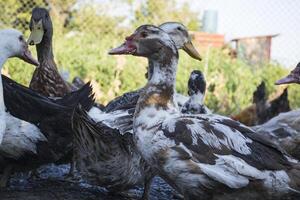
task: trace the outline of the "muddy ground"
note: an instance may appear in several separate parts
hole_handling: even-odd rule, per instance
[[[138,199],[141,195],[143,190],[142,188],[138,188],[131,190],[131,194],[133,197],[131,198],[110,194],[103,188],[89,185],[82,180],[78,178],[76,180],[66,179],[65,177],[70,166],[66,165],[59,166],[49,165],[43,167],[38,170],[39,178],[29,178],[29,174],[17,174],[11,179],[9,188],[0,189],[0,200],[117,200]],[[151,200],[166,200],[173,199],[173,194],[175,193],[164,181],[159,178],[155,178],[152,187],[150,197]]]

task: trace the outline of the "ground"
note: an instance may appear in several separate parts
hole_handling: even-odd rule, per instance
[[[87,184],[82,180],[75,181],[67,180],[63,176],[67,174],[69,167],[68,165],[55,166],[53,165],[49,165],[43,167],[38,170],[40,178],[32,179],[33,178],[28,178],[28,174],[17,174],[11,179],[9,187],[4,189],[0,189],[0,199],[3,200],[125,200],[129,198],[127,198],[110,194],[103,188],[94,186]],[[172,199],[174,192],[163,180],[159,178],[155,178],[154,183],[153,181],[150,197],[151,200],[167,200]],[[136,197],[140,197],[142,193],[143,189],[141,188],[137,188],[131,191]]]

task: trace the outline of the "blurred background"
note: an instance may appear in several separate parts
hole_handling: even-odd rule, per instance
[[[300,17],[299,13],[300,1],[290,0],[228,0],[224,1],[216,0],[94,0],[8,0],[0,2],[0,28],[12,27],[20,30],[25,33],[25,37],[29,36],[29,23],[31,11],[36,6],[45,7],[50,10],[51,15],[54,26],[54,37],[53,42],[55,59],[60,71],[68,80],[72,80],[76,75],[87,81],[91,79],[98,102],[105,104],[115,97],[129,91],[142,87],[145,83],[145,75],[147,63],[146,59],[129,56],[111,56],[107,54],[108,50],[122,43],[127,35],[131,34],[137,26],[144,24],[153,24],[158,25],[167,21],[179,21],[188,27],[194,43],[204,58],[202,62],[192,60],[184,52],[180,52],[179,70],[177,76],[177,90],[182,93],[187,94],[187,81],[192,70],[199,69],[203,71],[208,83],[207,87],[206,102],[209,108],[220,113],[230,115],[237,113],[252,103],[252,94],[261,81],[265,81],[270,99],[276,97],[286,86],[274,86],[275,80],[287,74],[300,60]],[[23,84],[28,85],[32,75],[34,68],[15,59],[6,63],[3,73]],[[289,100],[293,108],[300,106],[300,86],[289,86]],[[30,47],[33,51],[35,55],[35,47]]]

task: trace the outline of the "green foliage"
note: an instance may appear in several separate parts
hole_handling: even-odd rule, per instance
[[[135,27],[144,24],[149,24],[149,19],[151,19],[151,23],[157,25],[161,24],[167,21],[177,21],[181,22],[187,26],[191,31],[194,30],[199,30],[200,26],[200,21],[197,16],[198,16],[198,14],[191,11],[187,4],[185,4],[181,7],[176,7],[176,1],[174,0],[167,0],[169,1],[161,0],[145,0],[146,3],[140,5],[140,8],[135,11],[135,19],[133,23]]]
[[[125,18],[119,17],[114,17],[97,13],[95,7],[87,6],[69,13],[70,18],[66,26],[66,16],[62,21],[58,14],[57,9],[53,9],[51,14],[54,25],[54,37],[53,41],[55,58],[57,64],[60,70],[68,70],[70,73],[70,81],[75,76],[79,76],[87,80],[93,80],[93,82],[98,101],[105,104],[114,97],[141,87],[146,83],[145,76],[147,63],[146,59],[129,56],[110,56],[107,54],[108,50],[121,44],[124,40],[125,36],[131,34],[134,29],[139,25],[145,23],[159,24],[166,21],[181,21],[189,27],[194,30],[198,29],[200,25],[195,15],[185,6],[180,10],[173,6],[174,1],[152,0],[148,0],[144,6],[135,13],[135,18],[131,25],[133,27],[118,25]],[[187,92],[187,81],[192,70],[199,69],[203,71],[206,77],[208,84],[208,89],[206,97],[206,103],[208,107],[219,113],[228,114],[236,113],[251,104],[252,100],[252,94],[258,84],[263,80],[265,81],[270,95],[274,94],[279,87],[274,85],[275,80],[287,74],[290,71],[276,64],[267,64],[261,67],[251,66],[238,59],[231,59],[226,51],[214,49],[204,55],[202,55],[205,59],[201,62],[191,59],[185,52],[180,51],[180,59],[177,77],[177,91],[186,94]],[[15,80],[23,84],[28,85],[31,78],[34,67],[16,59],[12,59],[5,66],[6,70],[8,69],[10,76]],[[300,86],[294,85],[289,87],[289,97],[292,107],[300,107]],[[11,0],[5,6],[6,13],[14,13],[13,9],[18,9],[20,6],[17,1]],[[0,13],[0,18],[3,23],[4,17],[11,25],[11,16]],[[28,23],[30,16],[29,10],[24,16],[26,23]],[[61,10],[65,10],[69,8],[73,0],[66,0],[70,3]],[[28,28],[25,33],[25,37],[29,35]],[[35,47],[30,47],[35,55]],[[55,1],[57,6],[61,1]],[[0,6],[0,11],[5,7]]]

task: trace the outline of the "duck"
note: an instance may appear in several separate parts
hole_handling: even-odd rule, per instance
[[[73,128],[75,133],[76,161],[76,168],[85,180],[92,184],[102,186],[106,188],[112,193],[120,193],[125,196],[128,194],[127,190],[138,186],[144,186],[144,190],[142,199],[149,199],[149,190],[154,174],[151,169],[142,158],[133,144],[132,125],[133,114],[135,109],[135,101],[138,97],[139,90],[123,94],[116,104],[110,104],[119,107],[105,112],[101,112],[96,108],[92,108],[88,113],[78,107],[73,114]],[[190,39],[187,35],[183,34],[180,41],[178,38],[176,43],[181,43],[181,49],[186,43],[190,43]],[[173,22],[173,30],[179,32],[184,30],[187,34],[186,28],[182,24]],[[187,47],[186,51],[189,51],[188,48],[194,49],[193,45],[192,47]],[[182,27],[179,31],[178,26]],[[179,35],[180,34],[178,33],[172,36]]]
[[[267,100],[268,96],[267,98],[266,86],[264,81],[262,81],[257,87],[257,88],[253,93],[253,104],[240,112],[239,114],[231,116],[232,119],[237,120],[246,125],[251,126],[259,125],[264,123],[281,113],[287,112],[291,110],[290,107],[288,97],[288,90],[286,87],[281,94],[272,100]]]
[[[293,193],[299,194],[300,184],[299,169],[299,163],[266,143],[252,136],[253,130],[245,125],[226,117],[214,114],[182,114],[178,108],[174,97],[175,91],[176,70],[178,62],[178,51],[173,41],[168,34],[158,27],[153,25],[142,25],[135,30],[133,34],[127,37],[122,45],[113,49],[109,53],[113,55],[131,55],[141,57],[145,57],[153,63],[153,74],[141,93],[134,112],[133,127],[134,142],[141,155],[154,171],[188,200],[193,199],[211,199],[224,196],[228,194],[242,198],[247,191],[266,197],[277,198],[286,194]]]
[[[281,95],[274,99],[268,102],[267,99],[266,88],[265,83],[263,80],[259,86],[258,86],[256,91],[253,94],[253,102],[256,106],[256,118],[255,125],[263,124],[264,123],[270,119],[271,119],[281,113],[290,111],[291,110],[289,105],[288,94],[287,88],[285,88]]]
[[[1,39],[0,46],[1,50],[0,65],[2,71],[3,66],[7,59],[11,57],[19,57],[26,62],[37,66],[39,63],[32,56],[24,39],[22,34],[16,30],[10,29],[6,29],[4,30],[0,30],[0,35]],[[3,96],[3,89],[2,82],[0,79],[0,91],[1,89],[0,96],[0,121],[1,125],[0,132],[0,144],[2,144],[4,135],[6,130],[7,119],[10,118],[10,115],[7,115],[5,108]]]
[[[73,110],[78,103],[82,104],[84,109],[89,109],[93,104],[94,99],[91,86],[88,84],[83,88],[63,98],[55,100],[51,99],[39,94],[24,86],[20,85],[2,74],[0,80],[0,161],[0,172],[2,172],[0,183],[1,188],[6,186],[12,173],[34,169],[42,165],[54,162],[58,162],[71,156],[72,150],[72,135],[71,118]],[[32,56],[21,32],[13,29],[0,30],[0,55],[1,70],[7,58],[18,57],[31,64],[38,66],[40,64]]]
[[[38,7],[35,7],[32,11],[31,20],[30,18],[29,28],[31,32],[28,41],[28,45],[36,45],[37,56],[40,64],[34,71],[32,78],[30,82],[29,87],[33,90],[48,97],[61,97],[76,89],[72,85],[67,83],[62,77],[58,71],[58,69],[54,59],[52,43],[53,31],[53,27],[50,15],[47,9]]]
[[[282,113],[266,122],[263,124],[253,127],[254,130],[268,138],[270,141],[279,146],[289,154],[300,161],[300,109],[296,109],[291,111]],[[298,63],[294,70],[291,71],[289,75],[277,81],[276,84],[278,85],[295,83],[296,84],[300,84],[300,63]]]
[[[190,77],[188,81],[188,95],[190,96],[189,100],[185,102],[181,108],[181,113],[190,114],[205,114],[212,113],[204,104],[204,98],[206,90],[206,82],[205,78],[203,74],[200,70],[193,70],[190,75]]]
[[[191,41],[191,36],[189,35],[187,27],[182,24],[183,23],[177,22],[173,22],[169,21],[171,22],[166,22],[161,24],[159,27],[161,28],[169,34],[170,34],[178,49],[182,49],[184,51],[193,58],[199,61],[203,60],[202,59],[202,58],[194,46]],[[139,97],[139,93],[143,90],[141,88],[134,91],[128,92],[114,99],[107,104],[103,110],[105,112],[110,112],[125,108],[129,108],[135,107],[136,104]],[[177,101],[179,107],[182,107],[184,103],[188,101],[190,99],[182,94],[176,93],[176,97]],[[148,63],[147,73],[146,74],[146,78],[148,79],[150,78],[153,71],[152,63]]]

